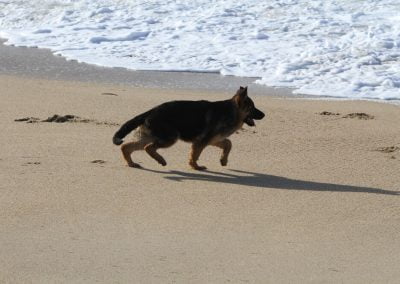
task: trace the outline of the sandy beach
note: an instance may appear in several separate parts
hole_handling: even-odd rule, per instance
[[[255,104],[268,115],[253,128],[248,127],[232,136],[233,148],[227,168],[219,166],[219,149],[208,147],[200,158],[200,163],[209,167],[207,172],[192,171],[188,166],[189,144],[181,142],[161,152],[169,164],[165,167],[160,166],[143,152],[134,153],[134,158],[145,168],[141,170],[127,167],[121,157],[120,149],[112,144],[111,139],[119,124],[157,104],[174,99],[196,99],[221,100],[231,97],[225,92],[188,91],[169,89],[136,88],[131,86],[25,77],[13,75],[0,75],[0,124],[2,129],[0,155],[0,244],[0,283],[332,283],[395,283],[399,281],[400,243],[400,144],[399,135],[400,107],[388,104],[367,102],[301,100],[288,97],[253,96]],[[42,121],[55,114],[79,116],[74,122],[59,123]],[[31,118],[27,121],[13,121],[22,118]],[[233,94],[238,86],[230,86]]]

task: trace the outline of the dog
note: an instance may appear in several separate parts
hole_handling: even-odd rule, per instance
[[[250,126],[255,126],[254,120],[261,120],[266,115],[254,106],[254,102],[248,97],[247,87],[240,87],[231,99],[212,102],[203,100],[197,101],[172,101],[164,103],[149,110],[131,119],[123,124],[113,137],[113,143],[116,145],[121,145],[125,136],[136,128],[136,141],[126,143],[121,146],[121,151],[129,167],[140,168],[140,165],[132,161],[131,156],[132,152],[139,150],[144,150],[154,159],[163,166],[167,164],[165,160],[157,151],[160,148],[166,148],[172,146],[178,139],[192,143],[190,155],[189,164],[194,170],[204,170],[207,168],[197,164],[200,155],[206,146],[211,145],[218,147],[222,149],[222,154],[220,160],[221,166],[226,166],[228,161],[228,156],[231,150],[232,144],[228,137],[241,128],[244,123]]]

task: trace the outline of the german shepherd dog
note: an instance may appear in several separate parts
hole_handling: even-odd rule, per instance
[[[165,160],[157,151],[157,149],[170,147],[179,139],[192,143],[189,164],[194,170],[205,170],[206,167],[198,165],[197,162],[201,153],[206,146],[211,145],[218,147],[222,149],[222,154],[220,160],[221,166],[226,166],[228,161],[228,157],[232,144],[228,137],[242,127],[243,122],[250,126],[255,126],[254,120],[260,120],[265,116],[264,113],[257,109],[247,93],[247,87],[240,87],[232,98],[227,100],[212,102],[203,100],[199,101],[173,101],[164,103],[149,110],[135,117],[123,124],[113,137],[113,144],[118,145],[123,143],[123,138],[134,129],[139,128],[136,132],[136,141],[125,143],[121,147],[124,158],[130,167],[140,168],[140,165],[132,161],[131,156],[132,152],[139,150],[144,150],[154,159],[163,166],[167,164]]]

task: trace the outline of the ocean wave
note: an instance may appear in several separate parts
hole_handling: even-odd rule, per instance
[[[48,48],[66,58],[109,67],[122,67],[137,70],[152,70],[218,72],[223,75],[258,77],[257,83],[271,86],[295,88],[295,93],[348,98],[393,100],[400,99],[400,3],[396,0],[347,1],[343,0],[297,0],[281,1],[241,0],[237,1],[229,0],[214,2],[204,0],[192,1],[134,1],[44,0],[38,1],[18,0],[2,0],[0,4],[0,36],[8,39],[7,44]]]

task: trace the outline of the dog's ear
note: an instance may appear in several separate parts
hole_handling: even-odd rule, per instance
[[[242,105],[242,104],[244,100],[247,96],[247,86],[245,87],[240,86],[240,87],[237,91],[234,97],[234,99],[239,106]]]
[[[247,85],[246,87],[240,86],[241,87],[237,90],[236,94],[246,94],[247,96]]]
[[[237,93],[243,100],[246,96],[247,98],[247,86],[245,87],[240,86],[239,90],[238,91]]]

